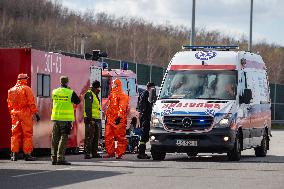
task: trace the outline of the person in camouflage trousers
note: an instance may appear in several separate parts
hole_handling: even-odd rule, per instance
[[[100,93],[100,82],[96,80],[92,84],[91,88],[87,91],[84,97],[84,116],[85,130],[85,134],[84,153],[85,153],[84,157],[85,159],[96,158],[101,158],[97,151],[98,151],[99,130],[99,126],[101,119],[101,113],[99,93]]]

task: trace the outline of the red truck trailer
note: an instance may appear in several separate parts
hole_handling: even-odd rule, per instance
[[[16,83],[18,73],[27,73],[29,77],[28,84],[32,89],[34,94],[41,119],[39,123],[34,123],[34,137],[33,135],[34,148],[50,148],[51,144],[51,133],[53,124],[50,119],[52,104],[51,96],[52,90],[60,86],[59,76],[65,75],[69,77],[69,85],[78,95],[83,101],[83,96],[90,85],[90,74],[97,74],[91,78],[93,79],[97,76],[100,80],[101,74],[99,62],[82,59],[68,56],[58,53],[45,52],[27,48],[0,49],[0,62],[1,68],[0,73],[0,91],[1,95],[0,106],[0,151],[6,150],[10,150],[11,124],[11,119],[8,111],[7,102],[7,93],[9,88],[13,87]],[[75,119],[70,137],[69,138],[68,147],[71,148],[77,148],[83,143],[84,135],[83,106],[82,102],[75,107]],[[93,73],[94,69],[99,69],[94,72]]]

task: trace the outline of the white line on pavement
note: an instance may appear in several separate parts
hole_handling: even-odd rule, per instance
[[[27,176],[40,174],[52,172],[66,170],[74,168],[72,167],[68,167],[66,168],[59,169],[53,170],[45,171],[30,173],[24,174],[12,176],[10,177],[17,178]]]

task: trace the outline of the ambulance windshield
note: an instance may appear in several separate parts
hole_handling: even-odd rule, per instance
[[[207,99],[228,100],[232,100],[236,99],[237,71],[217,70],[179,70],[177,71],[169,71],[167,75],[160,94],[160,99]]]

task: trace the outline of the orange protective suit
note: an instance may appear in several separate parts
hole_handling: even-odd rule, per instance
[[[15,153],[19,152],[20,146],[23,146],[23,150],[25,154],[29,154],[32,152],[33,148],[32,138],[33,134],[33,122],[32,117],[37,111],[34,97],[31,88],[27,86],[27,82],[28,76],[25,74],[19,74],[17,82],[15,86],[8,90],[8,98],[7,100],[8,104],[8,108],[11,116],[12,122],[11,151]],[[20,144],[22,141],[22,145]]]
[[[125,154],[128,142],[127,143],[126,134],[127,112],[128,109],[129,99],[128,95],[125,94],[122,89],[122,84],[120,80],[116,78],[113,82],[112,90],[110,95],[109,98],[109,102],[108,107],[106,113],[106,119],[107,121],[105,129],[105,141],[106,151],[108,155],[110,157],[117,155],[117,158],[121,158],[123,154]],[[119,116],[121,118],[120,123],[116,125],[115,121]],[[115,138],[117,141],[117,148],[115,148]]]

